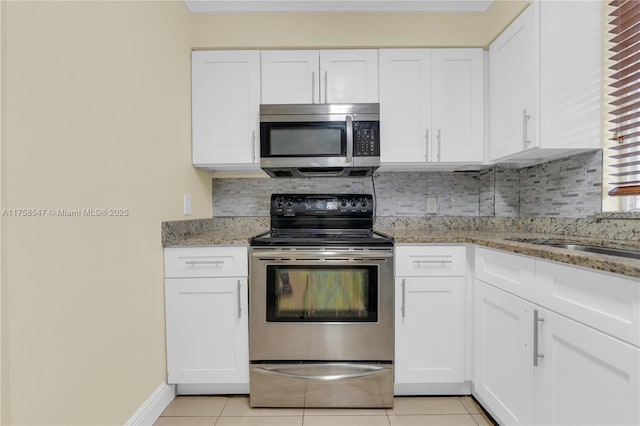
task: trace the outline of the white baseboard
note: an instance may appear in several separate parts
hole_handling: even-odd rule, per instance
[[[176,384],[176,395],[205,395],[228,394],[240,395],[245,394],[249,394],[249,384],[235,383],[231,384]]]
[[[409,384],[400,384],[396,383],[394,386],[394,395],[398,396],[417,395],[467,395],[471,394],[471,383],[467,380],[466,382],[456,383],[441,383],[425,384],[421,383]]]
[[[176,396],[175,385],[170,385],[166,383],[162,383],[136,411],[132,416],[125,424],[125,426],[151,426],[159,418],[161,414]]]
[[[488,414],[499,424],[505,424],[505,423],[501,421],[499,416],[496,415],[495,411],[493,411],[489,405],[484,401],[482,397],[478,395],[476,390],[474,386],[472,391],[472,395]]]

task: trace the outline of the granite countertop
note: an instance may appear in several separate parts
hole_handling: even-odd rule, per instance
[[[562,235],[556,233],[504,232],[508,230],[441,229],[425,226],[396,226],[386,227],[382,226],[375,229],[394,237],[396,244],[471,244],[508,251],[520,254],[633,277],[640,278],[640,260],[553,247],[524,242],[534,240],[554,240],[550,242],[589,245],[640,251],[640,243],[637,239],[627,240],[618,240],[593,237]],[[222,245],[248,245],[250,237],[269,230],[269,217],[230,217],[228,218],[202,219],[185,221],[166,222],[162,224],[162,242],[165,247]]]
[[[251,237],[263,232],[267,232],[270,228],[270,219],[266,217],[230,217],[226,218],[202,219],[167,222],[162,222],[162,243],[164,247],[222,245],[248,245]]]

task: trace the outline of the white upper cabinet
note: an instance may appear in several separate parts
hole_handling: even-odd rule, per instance
[[[374,49],[364,49],[360,50],[346,49],[338,50],[262,51],[262,103],[267,104],[322,103],[378,103],[378,51]]]
[[[483,53],[481,49],[433,49],[432,54],[432,126],[435,142],[432,146],[432,161],[445,162],[478,162],[483,160],[484,138],[484,116]]]
[[[377,103],[379,99],[378,90],[378,49],[363,49],[361,50],[326,50],[320,51],[321,95],[321,102],[328,103]]]
[[[222,169],[231,164],[258,167],[259,112],[260,94],[260,51],[193,51],[192,56],[192,143],[193,165],[211,170]]]
[[[300,51],[261,51],[262,82],[262,103],[269,104],[276,104],[297,103],[301,104],[320,103],[320,89],[319,54],[318,50]]]
[[[538,81],[536,70],[538,46],[535,35],[536,17],[533,7],[528,7],[490,46],[490,114],[491,153],[492,159],[504,157],[537,146],[539,141],[535,132],[535,123],[539,120],[536,96]]]
[[[393,50],[380,50],[380,104],[381,126],[381,162],[391,163],[414,162],[425,162],[429,160],[428,151],[428,134],[431,127],[431,49],[395,49]]]
[[[549,1],[539,0],[534,2],[490,45],[490,156],[492,161],[503,161],[526,164],[541,162],[580,151],[600,148],[601,22],[601,2]]]
[[[464,163],[483,162],[484,129],[483,95],[484,91],[482,49],[380,49],[381,160],[383,164],[407,164]]]

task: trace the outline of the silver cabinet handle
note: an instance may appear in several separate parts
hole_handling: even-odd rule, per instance
[[[324,79],[325,87],[325,97],[324,102],[325,104],[328,103],[328,71],[325,71]]]
[[[422,264],[449,264],[453,263],[453,260],[449,259],[450,260],[439,260],[436,259],[432,260],[413,260],[413,263],[418,265],[419,266]]]
[[[427,161],[429,161],[429,130],[427,127],[425,135],[426,146],[425,159]]]
[[[353,161],[353,117],[347,114],[346,119],[346,163],[350,165]]]
[[[224,264],[224,261],[220,260],[211,260],[205,261],[207,260],[203,260],[201,261],[185,261],[186,266],[187,265],[203,265],[207,264],[212,265],[217,265]]]
[[[344,366],[350,367],[353,371],[353,373],[319,375],[317,375],[296,373],[291,371],[287,371],[286,367],[281,368],[273,367],[253,367],[252,370],[257,370],[262,373],[296,379],[301,379],[313,381],[336,381],[350,379],[355,379],[389,373],[389,369],[383,367],[363,366],[344,364]]]
[[[241,294],[241,282],[238,278],[237,282],[238,302],[238,318],[239,320],[242,316]]]
[[[534,310],[534,325],[533,348],[533,365],[538,366],[538,358],[544,358],[544,355],[538,353],[538,346],[539,324],[540,322],[544,322],[544,319],[539,317],[539,313],[538,310]]]
[[[315,71],[312,71],[312,85],[311,89],[312,89],[311,93],[312,95],[311,102],[312,104],[316,103],[315,96]]]
[[[531,143],[531,141],[528,137],[528,122],[532,116],[527,114],[527,110],[523,108],[523,149],[524,149],[528,148]]]
[[[406,310],[405,307],[406,307],[405,302],[405,290],[406,286],[405,279],[402,279],[402,285],[401,283],[402,289],[402,303],[401,308],[402,316],[404,319]]]
[[[438,129],[437,134],[437,161],[440,162],[441,160],[441,129]]]
[[[256,153],[257,155],[256,142],[256,132],[254,129],[252,132],[252,152],[253,160],[255,163],[258,159]]]

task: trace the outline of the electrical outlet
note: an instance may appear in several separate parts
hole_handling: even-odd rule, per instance
[[[437,212],[437,197],[427,197],[426,202],[427,200],[426,207],[426,214],[436,214]]]
[[[184,194],[183,201],[183,209],[184,215],[190,215],[192,212],[192,198],[190,194]]]

